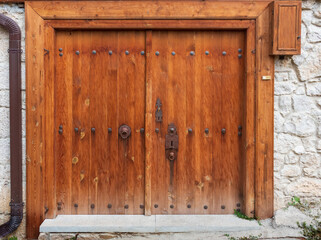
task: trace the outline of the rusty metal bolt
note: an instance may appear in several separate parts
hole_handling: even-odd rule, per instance
[[[209,208],[208,207],[207,205],[204,205],[204,208],[205,210]]]
[[[224,210],[225,209],[225,205],[222,205],[221,208],[222,209]]]
[[[240,60],[242,58],[242,54],[239,54],[238,57]]]
[[[141,128],[140,131],[140,133],[144,133],[145,132],[144,128]]]
[[[109,55],[113,55],[111,54],[113,53],[110,49],[109,54]]]
[[[175,158],[175,153],[174,152],[170,152],[169,155],[169,160],[173,161]]]
[[[74,128],[74,130],[77,134],[79,130],[78,128]]]
[[[75,208],[78,208],[78,204],[76,202],[74,205]]]
[[[112,133],[112,128],[108,128],[108,133]]]
[[[59,51],[62,52],[64,50],[61,48],[59,48]]]
[[[146,53],[143,51],[141,51],[141,55],[144,55]]]
[[[159,128],[156,128],[155,131],[157,133],[159,133]]]
[[[158,208],[158,204],[156,204],[155,203],[154,208]]]
[[[95,204],[91,204],[90,208],[91,206],[91,209],[93,209],[95,208]]]
[[[174,207],[174,205],[170,205],[170,208],[173,209]]]
[[[78,51],[75,52],[77,56],[78,55],[81,53]]]
[[[187,208],[191,208],[191,205],[189,204],[188,203]]]
[[[127,209],[130,207],[127,205],[125,205],[124,208]]]
[[[94,51],[93,49],[92,54],[96,54],[97,53],[95,49]]]
[[[227,53],[224,51],[222,53],[223,56],[226,56]]]
[[[205,54],[208,55],[209,55],[209,51],[205,51]]]
[[[91,132],[94,133],[95,133],[95,128],[91,128]]]
[[[193,52],[192,50],[190,53],[191,56],[194,56],[195,54],[194,50]]]
[[[242,53],[242,49],[238,49],[238,52],[241,53]]]
[[[129,51],[127,49],[125,52],[126,55],[129,55]]]
[[[59,57],[60,55],[62,58],[63,54],[64,53],[59,53]]]
[[[207,127],[205,130],[206,135],[207,134],[209,133],[209,129]]]
[[[221,131],[221,132],[224,136],[226,133],[226,129],[224,127]]]
[[[112,208],[112,204],[109,203],[107,206],[109,209]]]
[[[144,207],[144,205],[142,203],[140,206],[140,209],[143,209]]]
[[[192,128],[189,128],[188,131],[188,133],[192,133],[193,132]]]

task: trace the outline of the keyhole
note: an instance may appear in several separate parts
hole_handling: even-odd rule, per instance
[[[173,141],[171,141],[171,147],[173,147]]]

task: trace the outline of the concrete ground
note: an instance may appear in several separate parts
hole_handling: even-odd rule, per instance
[[[301,229],[298,228],[297,222],[305,222],[308,224],[313,222],[312,218],[293,206],[277,211],[273,219],[269,219],[258,222],[254,220],[251,221],[240,219],[233,215],[209,216],[153,216],[149,217],[139,216],[135,219],[128,216],[114,218],[114,221],[110,221],[107,216],[86,216],[82,219],[77,216],[67,216],[59,216],[54,220],[45,221],[41,227],[40,240],[60,240],[75,239],[80,240],[111,239],[136,240],[140,239],[145,240],[195,240],[224,239],[229,240],[233,237],[237,240],[276,239],[285,240],[302,239]],[[96,221],[92,220],[96,218]]]

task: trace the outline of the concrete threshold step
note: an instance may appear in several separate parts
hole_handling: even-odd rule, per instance
[[[233,215],[154,215],[150,216],[136,215],[60,215],[53,219],[47,219],[40,225],[40,232],[45,233],[100,233],[115,232],[142,233],[187,232],[224,232],[243,231],[260,230],[261,228],[257,221],[250,221],[239,218]]]

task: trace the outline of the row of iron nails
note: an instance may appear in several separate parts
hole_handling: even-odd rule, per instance
[[[112,204],[108,204],[107,206],[108,208],[112,208]],[[129,205],[124,205],[124,208],[127,209],[129,208]],[[94,204],[91,204],[91,207],[92,209],[96,207],[95,206]],[[208,206],[206,205],[205,204],[203,208],[205,209],[208,209]],[[187,206],[187,208],[191,208],[192,207],[189,203]],[[158,208],[158,204],[156,204],[155,203],[154,208]],[[225,206],[223,205],[222,204],[221,209],[225,209]],[[78,205],[79,204],[74,204],[74,208],[75,206],[77,209]],[[144,205],[140,205],[140,208],[143,209],[144,207]],[[174,208],[174,205],[170,205],[170,208]],[[240,207],[240,205],[238,202],[237,207]]]
[[[60,51],[59,56],[63,56],[63,52],[62,54],[63,49],[61,48],[58,50]],[[195,56],[195,52],[194,51],[190,51],[190,54],[191,56]],[[161,52],[157,51],[155,53],[156,56],[159,56]],[[223,56],[226,56],[228,52],[224,51],[222,53]],[[209,55],[210,53],[209,51],[205,51],[205,55]],[[93,49],[92,54],[96,54],[97,52],[98,51],[94,50]],[[129,51],[127,49],[125,52],[126,55],[129,55]],[[80,53],[80,51],[75,51],[76,55],[79,55]],[[176,55],[176,52],[173,51],[171,54],[174,56]],[[112,55],[113,53],[111,50],[107,53],[109,53],[109,55]],[[141,51],[141,55],[145,55],[145,51]],[[242,51],[242,49],[238,49],[238,52],[241,53]],[[241,58],[242,56],[242,54],[239,54],[238,57]]]
[[[209,133],[209,129],[207,127],[205,130],[206,135],[207,134]],[[193,131],[192,128],[189,128],[188,131],[190,133],[194,132]],[[225,134],[226,132],[225,128],[222,129],[222,134]],[[141,128],[140,131],[142,133],[144,133],[145,129],[143,128]],[[112,128],[108,128],[108,132],[110,133],[112,132]],[[157,133],[159,132],[159,128],[155,128],[155,132]],[[75,128],[75,130],[74,128],[75,132],[79,132],[79,128]],[[91,128],[91,130],[94,134],[95,132],[95,128]],[[60,133],[62,133],[62,131],[61,127],[59,130],[61,130]]]

